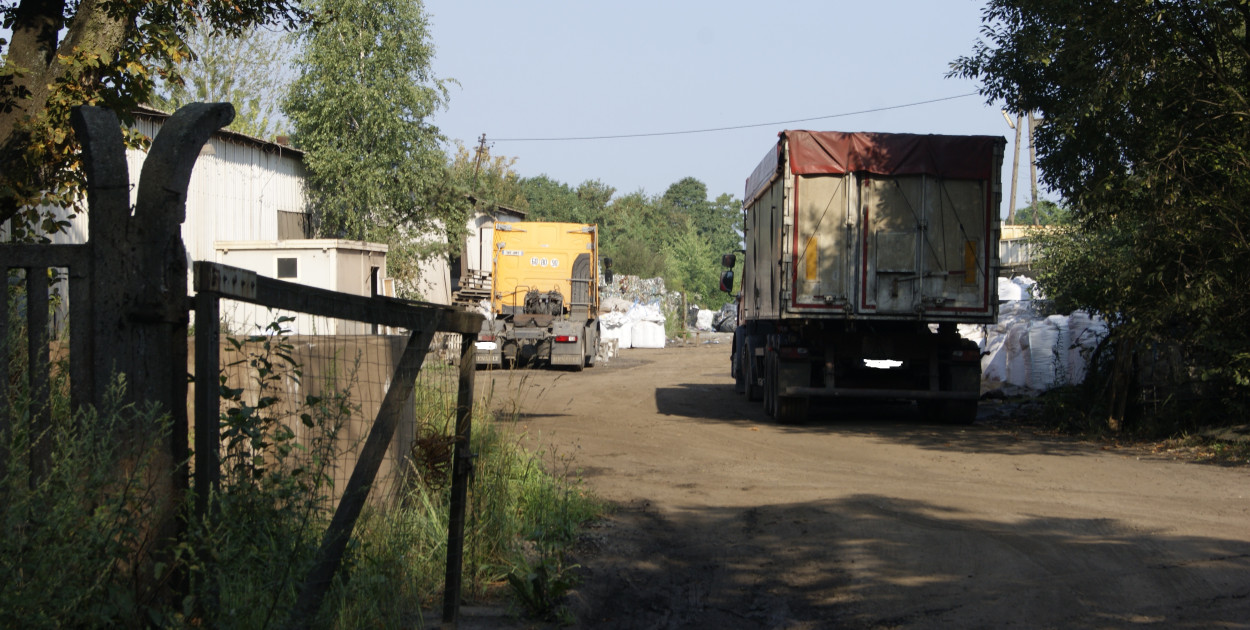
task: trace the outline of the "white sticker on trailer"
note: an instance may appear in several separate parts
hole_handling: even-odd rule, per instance
[[[515,250],[503,249],[501,252],[502,255],[509,256],[522,256],[523,254],[522,250]]]

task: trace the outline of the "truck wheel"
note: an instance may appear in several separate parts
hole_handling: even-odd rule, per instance
[[[777,396],[776,401],[776,419],[779,424],[797,424],[803,422],[806,418],[808,414],[810,399],[806,397],[794,396]]]
[[[739,370],[743,373],[746,380],[745,389],[746,396],[749,401],[760,401],[763,397],[763,392],[758,380],[759,377],[755,353],[756,344],[749,337],[745,344],[746,351],[743,356],[743,367]]]
[[[764,410],[766,414],[771,418],[776,418],[777,380],[777,364],[775,354],[771,353],[766,350],[764,360],[764,368],[763,372],[764,382],[763,388]]]
[[[976,420],[978,402],[975,398],[970,400],[950,400],[922,401],[921,410],[927,420],[949,424],[970,425]],[[972,365],[955,365],[943,367],[942,385],[943,391],[968,392],[979,392],[980,382],[980,364]]]
[[[731,363],[731,372],[734,379],[734,389],[735,393],[742,394],[746,392],[746,380],[744,375],[743,364],[742,360],[745,352],[743,346],[743,340],[739,337],[735,335],[734,342],[734,351]]]

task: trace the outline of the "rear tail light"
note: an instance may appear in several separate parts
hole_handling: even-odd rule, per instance
[[[980,354],[979,350],[957,350],[952,352],[951,358],[957,361],[980,361]]]
[[[491,342],[495,341],[495,335],[491,334],[483,334],[478,336],[478,341],[487,342]]]
[[[554,338],[557,343],[574,343],[578,341],[578,336],[574,335],[559,335]]]
[[[777,350],[779,357],[787,359],[809,359],[809,349],[805,347],[782,347]]]

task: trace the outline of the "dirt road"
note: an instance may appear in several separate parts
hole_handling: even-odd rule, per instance
[[[926,425],[907,407],[818,408],[803,426],[777,426],[733,391],[728,373],[728,344],[657,350],[625,350],[617,361],[578,373],[541,371],[479,373],[479,389],[494,383],[495,404],[524,410],[517,427],[536,447],[572,463],[592,490],[621,507],[589,532],[575,554],[584,582],[569,603],[584,628],[1250,628],[1250,470],[1146,459],[1132,452],[1016,432],[982,423],[966,427]]]

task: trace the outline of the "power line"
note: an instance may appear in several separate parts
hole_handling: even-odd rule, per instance
[[[549,142],[621,139],[666,136],[719,132],[780,125],[786,125],[893,110],[976,96],[977,92],[963,94],[898,105],[806,118],[782,121],[690,130],[611,135],[590,136],[513,138],[488,138],[493,142]]]

